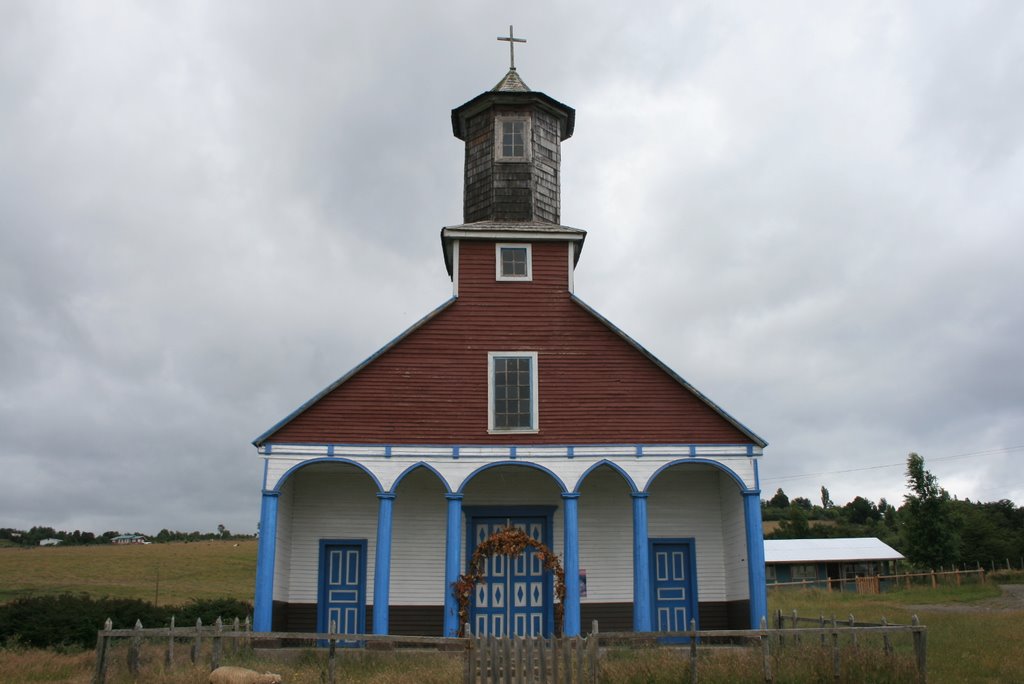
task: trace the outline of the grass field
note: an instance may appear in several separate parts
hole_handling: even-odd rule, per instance
[[[97,545],[60,547],[0,548],[0,604],[23,596],[85,592],[96,597],[136,598],[161,604],[182,604],[193,598],[234,598],[251,601],[254,589],[257,544],[256,540],[218,541],[142,545]]]
[[[192,598],[233,597],[251,601],[255,569],[256,543],[212,541],[161,545],[29,548],[0,548],[0,602],[31,594],[52,594],[66,591],[151,600],[155,597],[157,567],[160,575],[160,604],[181,604]],[[770,608],[789,614],[795,609],[804,617],[836,615],[840,621],[852,613],[858,621],[878,622],[883,615],[892,623],[907,624],[915,613],[928,628],[929,681],[934,682],[1024,682],[1024,645],[1021,640],[1024,610],[993,602],[1000,590],[992,584],[956,588],[916,589],[874,596],[802,590],[774,590],[769,597]],[[29,681],[50,682],[88,682],[94,657],[91,652],[62,653],[0,647],[0,683]],[[347,664],[351,681],[384,682],[453,681],[461,670],[450,656],[434,655],[407,660],[400,656],[373,656]],[[677,682],[682,661],[670,652],[631,659],[628,655],[608,659],[605,681]],[[242,663],[261,670],[268,669],[286,674],[289,682],[320,682],[323,671],[322,654],[310,654],[297,662],[286,664],[250,659]],[[185,665],[165,676],[155,665],[144,681],[177,682],[205,682],[205,671]],[[125,673],[112,673],[111,682],[130,681]],[[815,675],[786,681],[816,681]],[[744,681],[730,676],[709,681]]]
[[[1024,644],[1023,639],[1024,609],[990,608],[989,602],[1000,594],[998,587],[990,584],[935,589],[920,588],[875,596],[816,591],[773,591],[769,600],[772,611],[779,609],[789,615],[794,608],[800,615],[811,617],[836,615],[840,621],[852,613],[858,621],[878,622],[883,615],[890,623],[908,624],[915,613],[927,628],[929,682],[1024,682]]]

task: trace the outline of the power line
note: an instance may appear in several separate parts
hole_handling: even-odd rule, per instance
[[[905,466],[905,462],[870,466],[858,468],[793,475],[787,475],[761,479],[762,483],[767,482],[778,482],[803,479],[828,475],[841,474]],[[1007,447],[1003,447],[927,459],[928,463],[964,458],[994,455],[1006,453],[1013,451],[1024,449],[1024,445],[1018,445]]]

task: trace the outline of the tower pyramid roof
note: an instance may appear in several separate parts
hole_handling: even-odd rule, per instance
[[[492,88],[491,92],[531,92],[529,87],[519,76],[515,68],[511,68],[503,78]]]

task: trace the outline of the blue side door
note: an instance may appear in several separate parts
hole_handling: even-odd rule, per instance
[[[496,555],[485,559],[483,569],[485,580],[477,585],[472,602],[470,619],[474,634],[500,636],[541,636],[545,635],[550,591],[540,557],[532,547],[528,547],[518,558]],[[478,517],[473,519],[471,527],[473,549],[491,535],[511,525],[523,530],[532,538],[544,543],[545,518],[519,517]]]
[[[697,618],[696,607],[696,588],[693,546],[692,540],[651,540],[651,562],[653,601],[653,619],[655,631],[684,631],[689,629],[689,620]]]
[[[323,540],[321,544],[320,571],[320,598],[318,610],[318,632],[328,632],[333,622],[337,633],[348,634],[365,633],[366,541],[333,541]]]

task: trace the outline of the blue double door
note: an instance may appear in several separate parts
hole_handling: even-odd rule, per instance
[[[690,629],[689,620],[697,618],[696,576],[693,541],[681,539],[651,539],[651,558],[653,625],[655,631],[684,631]]]
[[[518,557],[495,555],[485,559],[483,567],[484,581],[476,586],[471,605],[470,621],[474,634],[500,636],[544,636],[550,634],[549,621],[552,615],[552,584],[543,567],[540,555],[530,546]],[[470,558],[478,545],[493,534],[511,526],[522,530],[533,539],[548,545],[548,520],[543,517],[528,517],[497,516],[471,518],[469,526],[471,544],[469,550]]]

